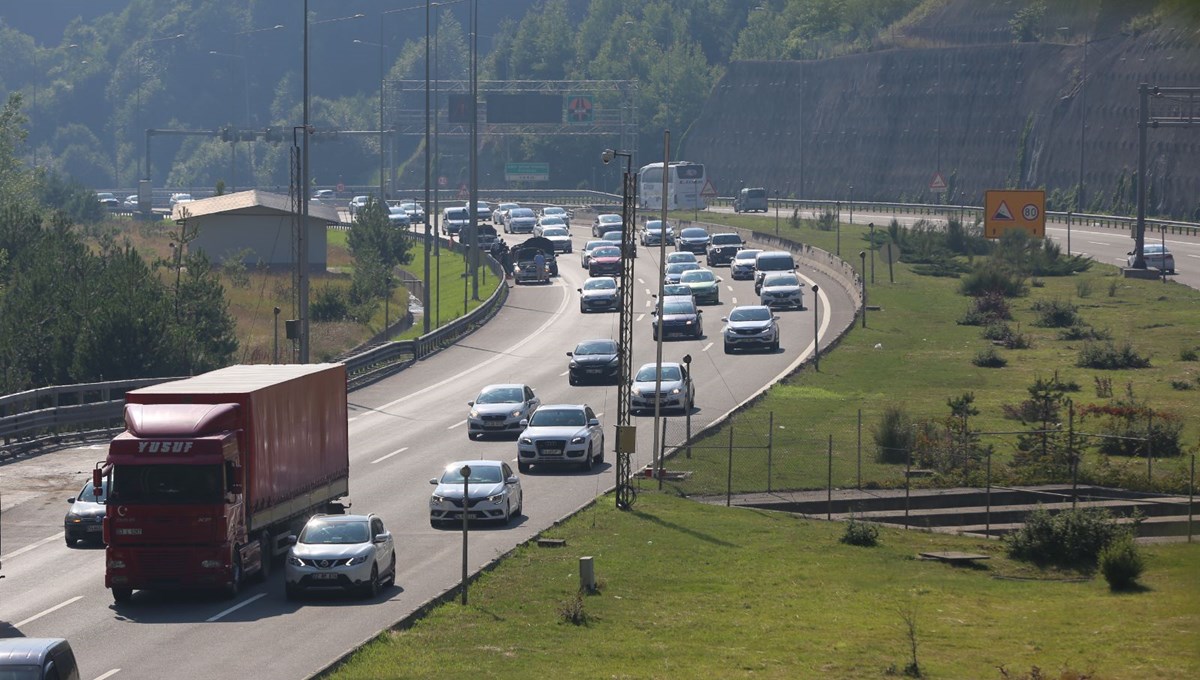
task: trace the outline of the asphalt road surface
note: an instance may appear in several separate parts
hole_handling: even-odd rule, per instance
[[[3,523],[0,590],[0,635],[67,637],[75,648],[84,678],[300,678],[309,676],[458,584],[461,567],[461,533],[430,527],[428,518],[429,481],[447,461],[475,458],[515,459],[515,441],[469,441],[466,432],[467,404],[486,383],[517,382],[530,383],[544,403],[590,403],[606,426],[605,462],[591,471],[537,470],[523,476],[525,514],[506,527],[473,526],[468,561],[472,573],[581,507],[614,485],[616,386],[568,386],[566,353],[581,339],[617,336],[617,313],[580,315],[576,290],[586,276],[576,252],[560,258],[561,276],[547,286],[516,286],[505,307],[490,323],[452,347],[396,375],[350,394],[351,511],[378,513],[395,537],[398,559],[397,585],[369,601],[348,597],[316,597],[295,603],[284,600],[281,568],[264,583],[248,585],[235,600],[204,593],[136,592],[131,603],[117,607],[103,584],[103,548],[66,548],[61,531],[66,498],[77,492],[95,462],[106,455],[103,443],[44,454],[0,467],[0,507]],[[676,360],[690,352],[697,391],[693,428],[704,427],[792,371],[813,348],[812,283],[820,284],[820,332],[826,338],[853,321],[853,301],[828,278],[802,270],[808,282],[805,311],[781,311],[782,350],[769,354],[724,355],[720,339],[721,318],[735,304],[757,304],[751,281],[729,281],[727,268],[714,270],[724,278],[720,305],[704,307],[705,339],[665,341],[663,360]],[[655,360],[650,327],[651,289],[657,291],[657,248],[640,248],[635,271],[634,367]],[[638,448],[633,460],[635,469],[651,463],[652,418],[637,417]],[[576,250],[589,236],[578,219],[572,231]],[[682,418],[673,415],[667,444],[679,440]]]

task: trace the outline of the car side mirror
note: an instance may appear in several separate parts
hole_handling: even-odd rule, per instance
[[[600,422],[598,418],[593,418],[588,421],[588,425],[592,427],[599,426]]]
[[[577,288],[577,292],[582,293],[583,291],[583,289],[581,288]]]
[[[298,541],[298,537],[295,535],[288,535],[284,541],[289,545],[295,545]]]
[[[505,481],[505,485],[514,485],[518,483],[519,479],[515,475],[508,477]]]
[[[570,357],[573,357],[573,352],[569,351],[565,353],[565,354]]]
[[[76,500],[76,497],[71,497],[67,499],[67,503],[69,504],[73,504]]]
[[[773,315],[772,318],[773,321],[777,321],[781,318],[777,315]]]
[[[723,322],[728,322],[728,317],[722,317],[721,320]]]
[[[520,426],[524,428],[524,427],[528,427],[529,423],[529,419],[522,419],[519,423]]]
[[[376,535],[373,539],[373,543],[384,543],[391,540],[391,533],[385,530]]]
[[[468,406],[473,406],[475,402],[473,401],[469,401],[467,402]]]
[[[436,485],[439,483],[437,478],[431,478],[428,482],[432,485]]]

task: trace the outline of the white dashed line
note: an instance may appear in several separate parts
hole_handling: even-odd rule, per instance
[[[636,322],[640,322],[644,319],[646,315],[645,314],[641,314],[637,317]]]
[[[260,593],[213,616],[207,619],[206,622],[214,622],[233,612],[254,602],[266,596],[266,593]]]
[[[65,532],[60,532],[56,534],[14,551],[0,556],[0,561],[21,555],[43,545],[64,539]]]
[[[385,455],[375,460],[371,461],[371,464],[375,464],[383,461],[401,453],[408,450],[409,447],[404,447],[393,452]]]
[[[710,342],[704,346],[701,351],[705,352],[709,350],[714,344],[715,343]]]
[[[117,668],[106,672],[94,679],[96,680],[106,680],[120,672],[121,668]]]
[[[20,628],[25,625],[67,606],[85,597],[81,595],[72,598],[25,619],[14,624],[14,628]]]
[[[447,427],[446,429],[449,430],[454,429],[463,425],[467,423],[467,420],[463,420],[458,422]]]

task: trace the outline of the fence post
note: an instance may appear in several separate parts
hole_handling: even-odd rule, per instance
[[[831,520],[832,508],[832,434],[828,435],[827,458],[827,520]]]
[[[1076,510],[1077,498],[1078,468],[1078,461],[1074,447],[1074,440],[1073,419],[1074,415],[1073,400],[1068,399],[1068,453],[1072,471],[1072,510]]]
[[[686,459],[692,459],[692,413],[690,408],[688,408],[686,416],[686,450]]]
[[[1188,543],[1192,542],[1193,511],[1195,484],[1195,463],[1196,455],[1192,453],[1191,460],[1191,472],[1189,480],[1188,526]]]
[[[731,504],[732,468],[733,454],[733,429],[732,422],[729,430],[728,453],[727,480],[727,501],[726,506],[730,508]]]
[[[861,479],[862,475],[861,468],[862,460],[862,409],[860,408],[857,413],[857,476],[856,489],[862,490],[862,483]]]
[[[1153,425],[1153,412],[1149,411],[1147,418],[1147,437],[1146,441],[1147,461],[1147,483],[1152,486],[1152,463],[1153,441],[1152,431]]]
[[[769,425],[767,450],[768,459],[769,477],[771,473],[770,470],[773,458],[773,435],[774,431],[773,422],[773,411],[769,411]]]
[[[986,488],[985,495],[986,499],[985,518],[985,536],[990,537],[990,512],[991,504],[990,500],[991,488],[991,472],[992,454],[989,446],[986,461]]]
[[[904,524],[906,531],[909,527],[910,498],[911,476],[911,468],[912,446],[906,448],[906,462],[905,485],[905,520]]]
[[[657,444],[659,465],[657,472],[658,476],[658,482],[659,490],[662,490],[665,476],[665,454],[667,433],[666,431],[668,422],[666,417],[661,417],[660,440]]]

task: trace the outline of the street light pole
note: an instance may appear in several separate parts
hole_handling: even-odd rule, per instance
[[[433,218],[430,200],[431,164],[430,97],[430,18],[431,2],[426,0],[425,7],[425,119],[424,134],[425,138],[424,169],[424,206],[426,210],[423,263],[424,267],[424,276],[422,301],[423,307],[423,330],[426,335],[431,331],[430,309],[431,243],[431,222]]]
[[[819,286],[815,283],[812,288],[813,293],[814,329],[814,366],[815,370],[819,371],[819,358],[820,354],[819,349]]]
[[[618,356],[617,433],[614,449],[616,464],[616,508],[623,510],[631,509],[633,504],[631,456],[634,452],[622,434],[631,432],[630,421],[630,403],[632,347],[633,260],[624,256],[631,251],[634,244],[633,227],[636,221],[636,182],[632,170],[632,152],[605,149],[601,155],[602,163],[607,164],[619,156],[625,158],[626,164],[622,185],[622,227],[620,283],[618,290],[619,305]]]
[[[142,76],[142,56],[145,45],[152,43],[184,38],[186,34],[180,33],[175,35],[152,39],[144,39],[137,42],[137,48],[135,52],[135,65],[137,86],[135,90],[135,98],[136,118],[138,129],[134,131],[138,134],[139,147],[138,156],[136,161],[138,176],[142,179],[141,164],[141,158],[145,151],[144,141],[145,137],[142,118],[141,97],[141,90],[143,85]],[[148,162],[144,179],[149,180],[150,167]]]
[[[379,155],[379,200],[384,209],[386,216],[387,210],[385,187],[385,165],[384,122],[385,55],[385,47],[382,42],[377,43],[354,38],[355,44],[378,48],[379,58],[380,89],[378,101],[378,133]],[[382,20],[380,24],[381,41],[382,41]]]
[[[662,361],[664,332],[663,315],[663,300],[665,293],[665,274],[667,214],[667,187],[670,157],[670,130],[664,130],[664,153],[661,195],[661,218],[663,232],[659,241],[659,262],[657,307],[656,322],[657,327],[656,340],[656,368],[653,442],[655,442],[656,470],[659,489],[663,488],[663,462],[658,443],[661,414],[661,403]],[[699,313],[696,321],[699,323]]]

